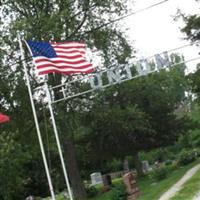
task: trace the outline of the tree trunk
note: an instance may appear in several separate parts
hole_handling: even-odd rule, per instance
[[[76,152],[75,147],[70,137],[71,136],[66,136],[69,133],[66,133],[66,131],[68,128],[64,122],[65,122],[69,119],[66,118],[66,106],[64,102],[57,107],[60,118],[61,117],[58,121],[61,132],[62,133],[65,133],[65,136],[63,134],[62,138],[64,145],[64,151],[66,154],[65,158],[66,162],[66,167],[70,182],[70,186],[72,187],[74,198],[77,200],[85,200],[87,199],[87,195],[82,181],[81,179],[79,170],[76,157]],[[58,85],[61,81],[60,82],[60,77],[59,75],[55,75],[57,76],[53,77],[57,83]],[[55,95],[55,99],[59,99],[60,98],[60,94],[57,90],[54,95]]]
[[[67,155],[66,156],[66,164],[68,175],[70,180],[70,184],[72,188],[73,192],[73,194],[76,200],[86,200],[87,198],[87,197],[83,183],[81,179],[78,167],[76,158],[76,154],[74,145],[70,139],[68,138],[66,139],[65,140],[65,147],[66,151],[65,151]]]
[[[140,177],[144,176],[144,173],[142,169],[142,165],[141,161],[140,161],[138,156],[138,152],[135,152],[132,157],[133,157],[133,161],[135,168],[137,172],[137,175]]]

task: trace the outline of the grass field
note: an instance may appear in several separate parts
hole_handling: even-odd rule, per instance
[[[161,181],[157,182],[154,181],[150,176],[146,176],[142,178],[137,181],[137,184],[141,192],[141,196],[137,199],[140,200],[158,200],[161,195],[165,192],[174,184],[191,168],[195,165],[199,163],[199,161],[196,161],[184,167],[180,167],[176,169],[169,173],[168,174],[167,178]],[[184,188],[175,196],[170,200],[191,200],[195,193],[199,191],[200,189],[200,169],[184,186]],[[113,193],[113,189],[111,191],[101,194],[93,198],[90,198],[90,200],[111,200],[111,197]],[[113,181],[114,185],[120,184],[121,180],[122,179],[117,179]],[[62,197],[58,195],[56,200],[63,200],[66,199]],[[100,190],[100,186],[96,187]],[[45,200],[49,198],[44,199]]]
[[[167,178],[161,181],[157,182],[154,181],[151,177],[147,176],[139,180],[138,180],[137,184],[142,194],[141,195],[138,199],[139,200],[158,200],[159,197],[165,192],[182,177],[186,172],[188,170],[198,163],[200,162],[198,161],[195,162],[183,167],[180,167],[177,169],[168,174]],[[110,192],[105,193],[94,198],[89,199],[91,200],[111,200],[112,192],[113,191],[108,191]],[[188,198],[184,199],[183,199],[179,197],[175,199],[172,200],[189,200]],[[199,176],[199,179],[200,179],[200,172],[198,172]],[[200,180],[198,180],[196,181],[199,181],[200,183]]]
[[[145,177],[145,178],[138,181],[138,185],[142,193],[141,197],[137,200],[158,200],[161,195],[165,192],[182,177],[186,172],[188,170],[192,167],[198,163],[199,162],[195,162],[193,163],[188,165],[177,169],[168,174],[167,178],[161,181],[157,182],[153,181],[150,177]],[[181,200],[183,199],[178,199]]]
[[[196,193],[200,191],[200,169],[190,180],[186,182],[181,190],[172,198],[169,200],[192,200]]]

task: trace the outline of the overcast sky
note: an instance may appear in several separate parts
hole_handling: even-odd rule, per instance
[[[125,20],[129,29],[130,40],[134,41],[134,46],[138,51],[139,56],[147,57],[155,54],[181,46],[185,44],[189,44],[189,41],[184,40],[185,36],[181,33],[180,29],[183,25],[183,23],[180,19],[177,23],[173,19],[177,12],[177,9],[182,9],[180,10],[187,14],[192,14],[199,13],[199,9],[200,5],[194,0],[170,0],[162,4],[152,8],[136,14],[126,19]],[[162,0],[133,0],[133,10],[136,11],[140,9],[144,8],[156,3],[160,2]],[[186,60],[197,57],[200,50],[195,47],[187,47],[182,50],[178,50],[178,52],[182,52],[184,55]],[[188,63],[189,68],[188,71],[193,71],[194,67],[199,60],[195,62]]]

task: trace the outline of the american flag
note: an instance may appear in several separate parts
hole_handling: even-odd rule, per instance
[[[87,61],[86,60],[85,55],[86,57],[86,52],[85,50],[86,46],[84,43],[76,42],[65,42],[61,43],[53,42],[41,42],[28,40],[27,43],[32,53],[34,64],[35,62],[36,70],[39,75],[47,74],[52,73],[58,73],[67,75],[79,73],[91,73],[94,69],[92,65]]]

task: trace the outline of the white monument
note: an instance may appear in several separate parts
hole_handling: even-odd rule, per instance
[[[103,184],[101,183],[103,183],[102,176],[100,172],[97,172],[93,173],[90,175],[91,179],[91,185]]]

